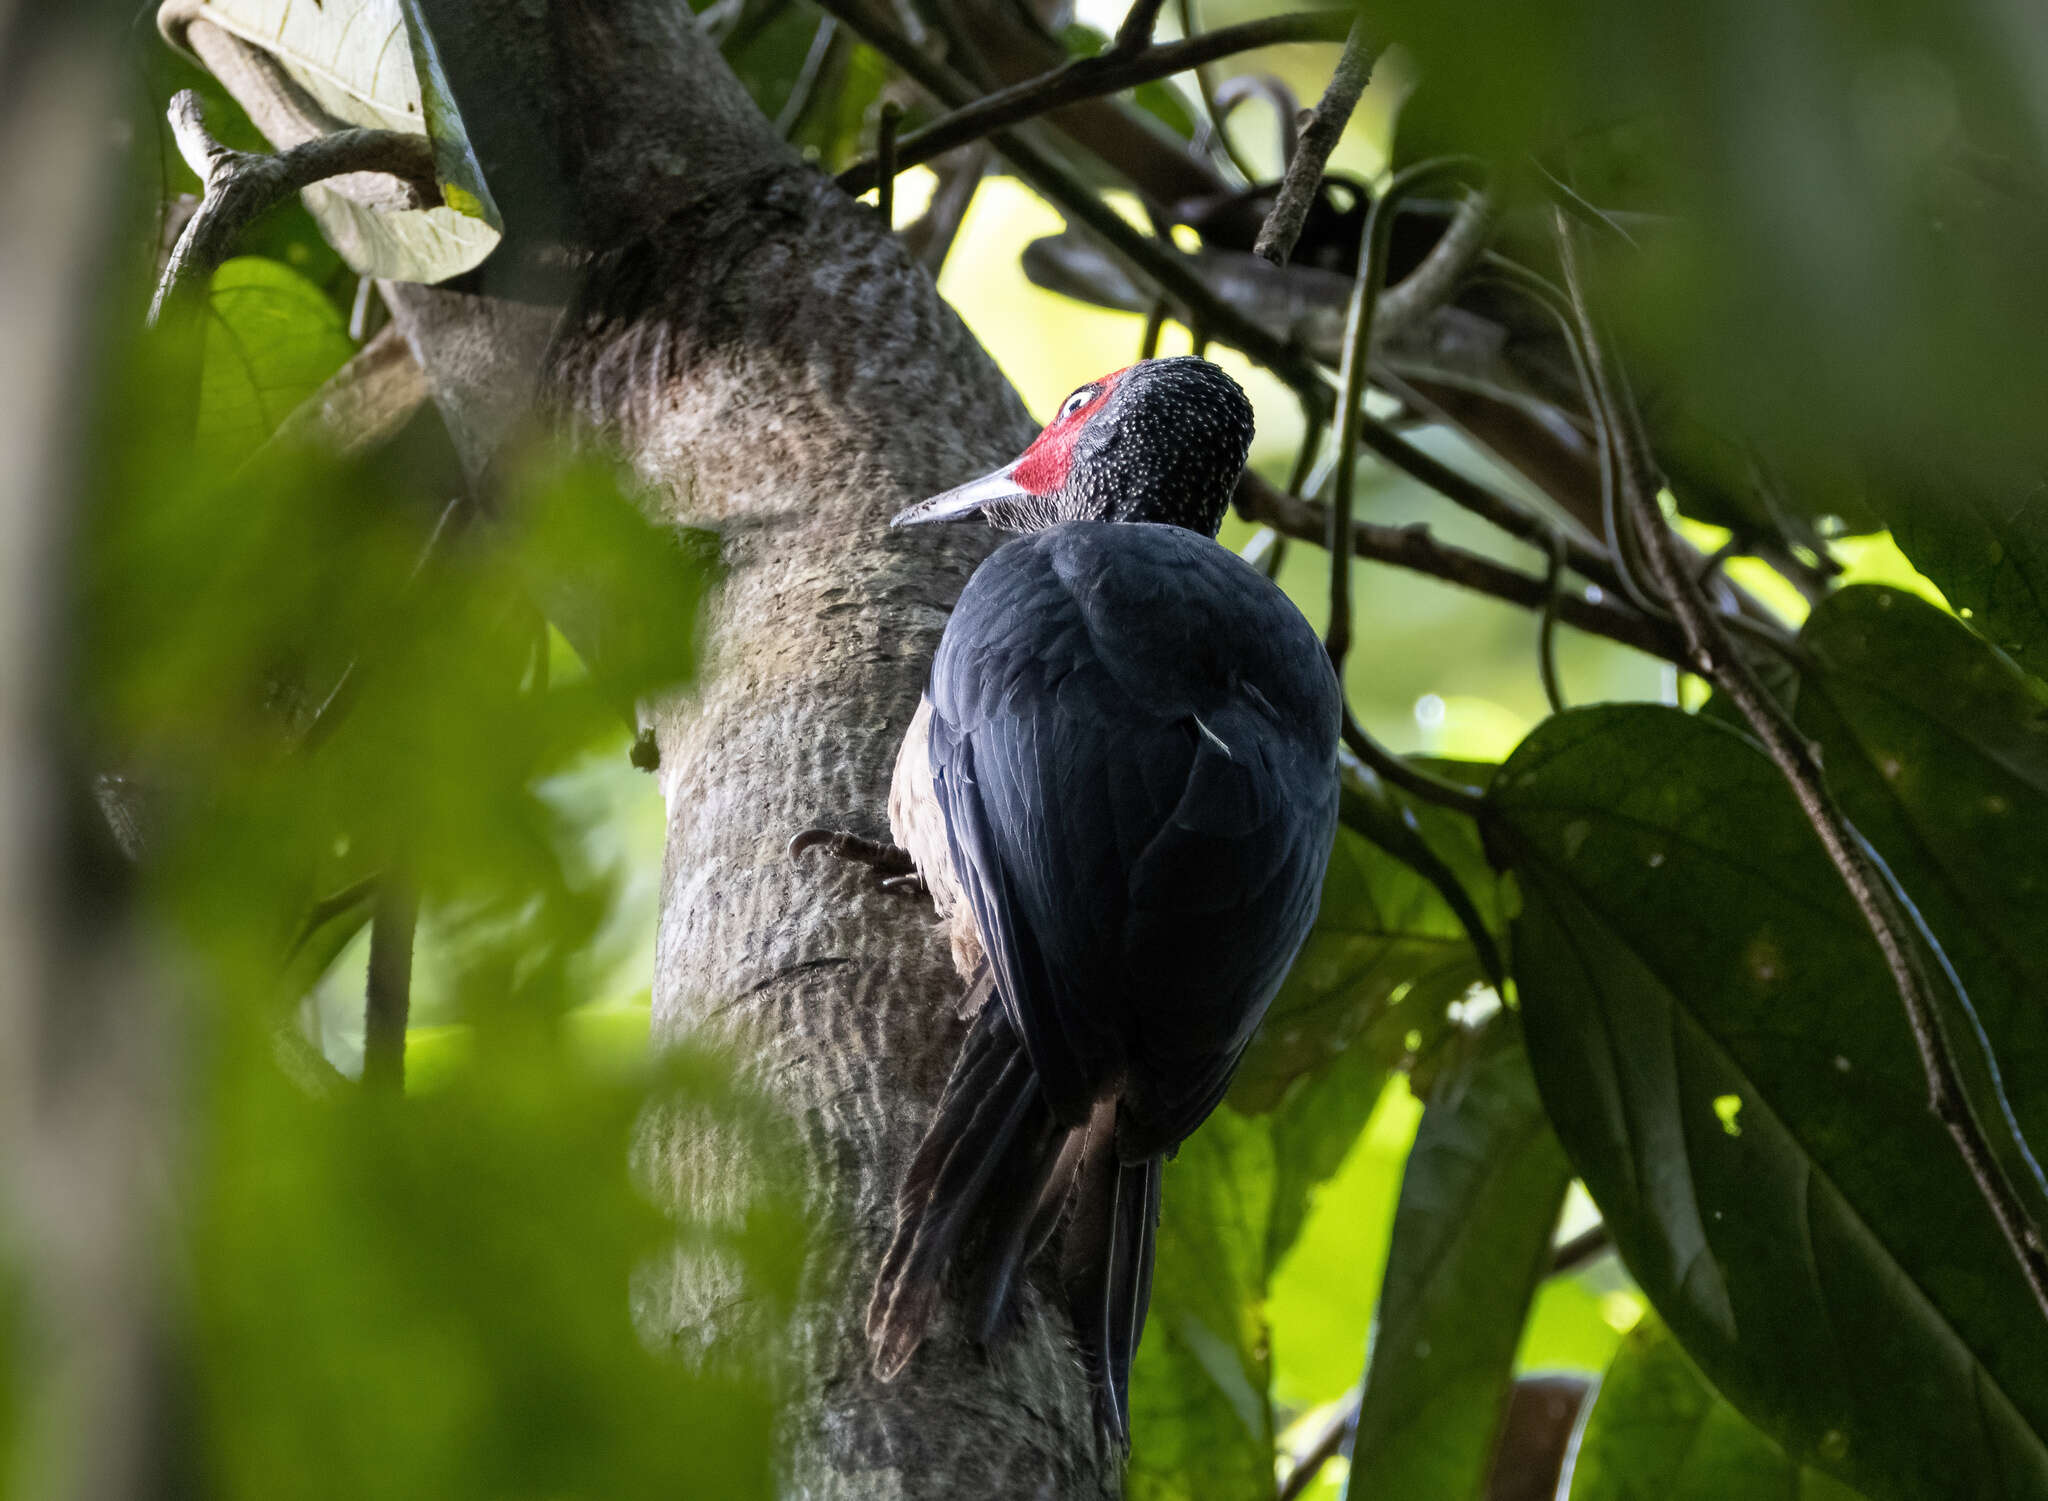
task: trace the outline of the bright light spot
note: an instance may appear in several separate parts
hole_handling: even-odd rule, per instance
[[[1446,1008],[1446,1017],[1455,1024],[1467,1028],[1476,1028],[1501,1010],[1501,999],[1489,986],[1475,985]]]
[[[1614,1291],[1601,1296],[1599,1303],[1600,1316],[1609,1326],[1620,1333],[1627,1333],[1640,1321],[1645,1311],[1645,1305],[1642,1299],[1628,1292]]]
[[[1731,1137],[1739,1137],[1743,1132],[1738,1118],[1744,1102],[1739,1094],[1725,1094],[1715,1097],[1712,1103],[1714,1111],[1727,1135]]]
[[[1446,718],[1446,705],[1442,697],[1433,693],[1420,696],[1414,706],[1414,717],[1419,727],[1428,732],[1442,727]]]

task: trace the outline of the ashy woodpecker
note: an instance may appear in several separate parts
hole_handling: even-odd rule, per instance
[[[1022,1269],[1060,1231],[1059,1277],[1107,1435],[1128,1448],[1128,1373],[1147,1310],[1163,1163],[1212,1111],[1312,924],[1335,829],[1340,691],[1319,638],[1276,586],[1214,540],[1252,439],[1252,407],[1228,374],[1198,357],[1144,361],[1081,386],[1016,462],[897,514],[896,526],[971,518],[1018,533],[975,571],[952,614],[894,775],[889,823],[900,850],[866,846],[871,863],[901,873],[911,864],[952,926],[955,956],[968,980],[988,987],[928,1131],[899,1189],[899,1224],[877,1279],[866,1321],[876,1373],[892,1379],[919,1348],[950,1272],[965,1295],[970,1334],[985,1343],[1002,1331]],[[818,833],[798,838],[858,855],[861,840]]]

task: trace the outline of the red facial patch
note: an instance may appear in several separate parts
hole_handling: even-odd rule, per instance
[[[1017,462],[1010,476],[1020,487],[1034,494],[1046,494],[1059,489],[1066,481],[1072,461],[1072,450],[1080,432],[1130,368],[1126,367],[1094,381],[1095,394],[1074,411],[1059,417],[1042,431]]]

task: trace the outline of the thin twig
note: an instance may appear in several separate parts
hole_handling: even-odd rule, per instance
[[[1157,299],[1148,311],[1141,337],[1139,360],[1150,360],[1157,356],[1168,311],[1166,302],[1162,299]]]
[[[395,1093],[403,1092],[405,1043],[409,1014],[413,951],[418,915],[417,898],[403,878],[389,871],[379,884],[372,925],[366,991],[362,1082],[365,1089]]]
[[[796,78],[773,126],[783,140],[790,140],[801,126],[815,99],[829,59],[838,30],[838,20],[829,14],[821,16]]]
[[[1303,494],[1321,447],[1327,424],[1321,413],[1305,408],[1303,414],[1303,428],[1302,437],[1288,483],[1288,491],[1292,494]]]
[[[1341,137],[1368,80],[1374,59],[1373,50],[1366,38],[1362,19],[1352,22],[1341,55],[1323,96],[1300,135],[1272,208],[1256,239],[1253,252],[1276,265],[1286,264],[1318,192],[1329,157]]]
[[[1554,233],[1598,396],[1616,440],[1615,467],[1623,514],[1643,548],[1645,564],[1683,629],[1695,669],[1729,696],[1782,776],[1853,900],[1882,955],[1898,993],[1921,1060],[1931,1113],[1946,1127],[2019,1266],[2042,1313],[2048,1317],[2048,1245],[1991,1145],[1965,1089],[1910,925],[1884,875],[1867,856],[1862,838],[1836,802],[1810,746],[1782,706],[1765,690],[1729,634],[1730,618],[1712,608],[1681,557],[1661,509],[1641,479],[1646,467],[1639,433],[1608,369],[1580,276],[1573,220],[1562,208],[1552,210]],[[1953,988],[1960,1005],[1975,1019],[1959,985]]]
[[[154,327],[170,302],[187,298],[224,261],[241,232],[256,218],[300,190],[324,179],[357,172],[375,172],[395,177],[410,188],[419,207],[440,203],[431,145],[424,135],[389,130],[351,129],[325,134],[274,155],[239,152],[223,146],[206,131],[198,98],[192,90],[180,90],[166,112],[181,153],[203,184],[203,199],[170,254],[148,313],[148,322]]]
[[[1206,66],[1197,65],[1194,70],[1210,141],[1222,148],[1224,159],[1245,184],[1254,181],[1256,175],[1237,149],[1227,130],[1223,112],[1218,108],[1212,76]],[[1196,9],[1196,0],[1178,0],[1177,4],[1183,36],[1192,40],[1202,33]]]
[[[1255,97],[1266,99],[1276,116],[1279,153],[1284,168],[1293,161],[1298,148],[1298,118],[1302,112],[1293,92],[1283,80],[1270,73],[1245,73],[1226,78],[1215,90],[1215,104],[1220,112],[1219,121],[1225,123],[1241,104]]]
[[[1338,1454],[1355,1429],[1360,1407],[1361,1390],[1355,1387],[1315,1439],[1301,1454],[1278,1489],[1276,1501],[1293,1501],[1306,1492],[1326,1463]]]
[[[1592,422],[1599,462],[1599,506],[1606,542],[1620,588],[1636,608],[1659,619],[1671,619],[1670,613],[1643,589],[1617,536],[1614,448],[1594,387],[1579,329],[1568,296],[1546,277],[1506,257],[1487,252],[1483,276],[1504,282],[1552,316],[1570,353],[1588,416]],[[1794,641],[1782,630],[1774,613],[1737,584],[1723,580],[1743,621],[1738,627],[1784,656],[1791,653]],[[1692,554],[1691,544],[1678,540],[1683,553]]]
[[[1159,13],[1163,8],[1164,0],[1134,0],[1108,49],[1109,54],[1127,57],[1143,53],[1151,44]]]
[[[1596,1224],[1553,1248],[1550,1264],[1545,1276],[1552,1278],[1572,1274],[1614,1250],[1611,1236],[1605,1224]]]
[[[364,903],[377,891],[380,877],[370,876],[316,901],[309,910],[288,952],[288,957],[296,956],[320,928]]]
[[[1282,534],[1270,527],[1261,527],[1247,543],[1238,555],[1270,581],[1275,580],[1284,561],[1287,540]]]
[[[1305,12],[1261,19],[1126,54],[1113,47],[1095,57],[1075,59],[1046,73],[954,107],[954,112],[903,138],[898,149],[899,170],[922,163],[966,143],[1071,104],[1119,92],[1187,70],[1198,64],[1277,43],[1335,39],[1341,32],[1341,18],[1325,12]],[[856,197],[873,185],[878,163],[871,159],[854,164],[839,174],[838,183]]]
[[[1485,802],[1482,790],[1451,782],[1417,766],[1380,745],[1355,719],[1347,703],[1344,709],[1342,734],[1343,742],[1359,759],[1389,782],[1423,800],[1475,818],[1482,812]]]
[[[892,100],[881,105],[877,126],[877,206],[885,231],[894,232],[894,187],[898,170],[896,154],[896,134],[902,112],[900,106]]]
[[[1352,538],[1354,555],[1433,578],[1531,610],[1541,610],[1553,597],[1543,578],[1516,570],[1484,556],[1437,541],[1425,524],[1388,526],[1354,520]],[[1635,613],[1618,594],[1604,594],[1597,601],[1568,586],[1555,594],[1558,619],[1577,630],[1609,639],[1682,667],[1691,667],[1683,639],[1675,626]],[[1235,506],[1245,519],[1265,524],[1284,536],[1321,545],[1328,539],[1328,515],[1324,506],[1276,489],[1249,472],[1239,485]]]
[[[994,154],[988,143],[977,141],[957,151],[935,165],[939,183],[925,212],[903,230],[901,236],[908,251],[937,279]]]
[[[1546,699],[1553,713],[1562,713],[1567,708],[1556,659],[1555,631],[1564,584],[1566,561],[1563,534],[1559,531],[1552,533],[1552,548],[1544,582],[1547,593],[1539,624],[1538,641],[1539,674]]]
[[[1327,403],[1328,392],[1314,362],[1305,352],[1255,323],[1210,291],[1181,254],[1134,228],[1080,176],[1012,131],[991,132],[989,139],[1036,191],[1103,241],[1122,260],[1176,304],[1191,327],[1226,342],[1269,369],[1305,399]],[[975,100],[974,86],[912,45],[893,25],[873,14],[866,0],[820,0],[823,5],[933,97],[957,109]]]
[[[1393,216],[1401,200],[1423,183],[1470,166],[1463,159],[1436,159],[1413,166],[1396,175],[1370,205],[1364,233],[1365,243],[1348,308],[1339,397],[1337,466],[1328,545],[1331,559],[1329,622],[1325,645],[1341,680],[1352,633],[1351,589],[1353,508],[1360,428],[1362,421],[1375,314],[1390,254]]]

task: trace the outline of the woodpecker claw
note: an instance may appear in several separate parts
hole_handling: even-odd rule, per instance
[[[923,889],[910,853],[899,846],[866,838],[848,831],[814,828],[797,833],[787,847],[788,858],[794,859],[813,847],[821,847],[836,858],[867,865],[882,879],[883,888],[893,891]],[[915,883],[914,887],[905,887],[906,883]]]

